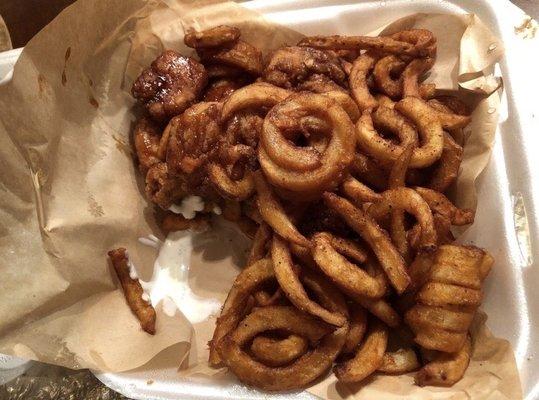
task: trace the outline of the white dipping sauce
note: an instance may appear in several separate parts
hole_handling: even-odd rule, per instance
[[[189,219],[193,219],[198,211],[204,210],[204,202],[201,197],[197,196],[188,196],[183,198],[180,205],[174,204],[169,207],[169,211],[171,211],[176,214],[181,214],[184,218]]]
[[[156,307],[161,301],[163,312],[172,317],[178,309],[192,323],[202,322],[211,316],[219,312],[221,305],[220,301],[212,298],[208,299],[195,295],[189,286],[188,278],[193,247],[192,236],[196,234],[190,231],[180,231],[170,233],[164,242],[160,247],[158,256],[154,264],[153,276],[149,282],[140,280],[141,286],[148,295],[152,305]],[[157,242],[148,239],[152,244]],[[143,243],[147,242],[139,239]]]

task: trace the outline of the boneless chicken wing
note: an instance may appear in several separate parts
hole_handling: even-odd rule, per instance
[[[181,55],[172,50],[167,50],[155,59],[149,68],[145,69],[135,81],[132,87],[132,95],[147,107],[149,113],[156,121],[165,121],[172,117],[181,113],[191,105],[197,99],[207,82],[207,74],[203,65],[192,58]]]

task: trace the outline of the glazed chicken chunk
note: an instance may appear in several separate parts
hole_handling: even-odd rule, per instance
[[[342,86],[345,85],[346,75],[338,58],[334,55],[328,52],[307,47],[290,46],[279,49],[272,54],[264,73],[265,81],[284,88],[293,88],[297,85],[306,80],[312,75],[319,74],[327,76],[329,79]]]
[[[207,75],[204,66],[192,58],[181,55],[172,50],[167,50],[154,60],[149,68],[145,69],[133,84],[132,93],[135,98],[145,104],[150,115],[157,121],[165,121],[181,113],[196,101],[207,82]]]

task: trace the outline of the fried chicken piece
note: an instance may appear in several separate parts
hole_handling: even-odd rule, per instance
[[[345,86],[346,79],[346,75],[341,65],[340,61],[335,55],[328,52],[307,47],[290,46],[279,49],[272,54],[268,64],[264,72],[264,77],[266,81],[275,85],[286,88],[292,88],[306,80],[312,75],[317,74],[322,74],[341,86]]]
[[[137,121],[134,131],[134,143],[137,156],[139,163],[139,168],[142,173],[146,174],[149,168],[161,161],[158,156],[158,152],[161,135],[160,131],[156,124],[146,117],[143,117]]]
[[[254,76],[261,76],[263,69],[262,54],[260,50],[248,43],[241,40],[239,40],[228,46],[202,48],[198,48],[197,53],[204,64],[222,64],[239,68]]]
[[[235,90],[245,85],[241,80],[235,79],[227,79],[225,78],[216,80],[210,83],[206,89],[203,99],[207,102],[222,102],[228,98]]]
[[[221,108],[221,104],[214,102],[200,102],[189,108],[181,115],[172,119],[167,129],[170,129],[170,137],[167,149],[166,160],[169,170],[174,175],[193,174],[204,165],[210,159],[214,156],[218,149],[218,144],[222,136],[222,132],[219,122]]]
[[[146,185],[145,189],[148,199],[163,209],[168,209],[173,203],[186,195],[185,185],[182,180],[171,175],[168,170],[167,164],[162,162],[152,166],[148,171],[146,178]]]
[[[245,74],[240,68],[231,66],[230,65],[206,63],[205,66],[208,76],[208,80],[217,79],[230,79],[237,78]]]
[[[152,62],[151,67],[144,70],[135,81],[132,87],[132,94],[136,99],[145,104],[152,118],[158,121],[164,121],[183,112],[197,99],[207,82],[207,74],[203,65],[192,58],[183,56],[172,50],[166,50]]]
[[[192,48],[197,48],[218,47],[223,45],[227,45],[236,41],[239,39],[241,33],[238,28],[224,25],[219,26],[198,32],[190,32],[185,35],[184,40],[185,45]]]

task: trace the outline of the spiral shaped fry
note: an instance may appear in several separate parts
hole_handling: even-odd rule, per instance
[[[219,353],[226,364],[241,381],[265,390],[289,390],[302,388],[308,384],[328,370],[339,353],[346,339],[348,324],[336,329],[300,312],[293,307],[279,306],[270,306],[256,309],[241,321],[237,328],[224,338],[218,345]],[[243,349],[261,333],[279,330],[304,338],[309,344],[310,349],[301,356],[286,366],[274,367],[263,363],[255,359]]]
[[[269,112],[265,119],[258,155],[261,167],[269,182],[285,192],[294,193],[297,198],[307,200],[337,186],[344,177],[344,173],[351,162],[353,157],[355,142],[352,123],[347,113],[333,100],[323,95],[306,93],[302,93],[290,97],[280,103]],[[314,117],[326,123],[330,130],[321,130],[310,132],[308,147],[301,147],[293,144],[291,140],[298,139],[301,119]],[[316,139],[327,141],[327,145],[319,147]]]
[[[453,245],[440,246],[434,258],[434,262],[427,274],[422,274],[424,281],[416,295],[416,304],[405,313],[405,321],[415,333],[415,341],[426,349],[437,350],[450,353],[459,351],[465,343],[467,333],[475,313],[481,302],[482,296],[481,283],[488,273],[492,264],[492,257],[479,248]]]

